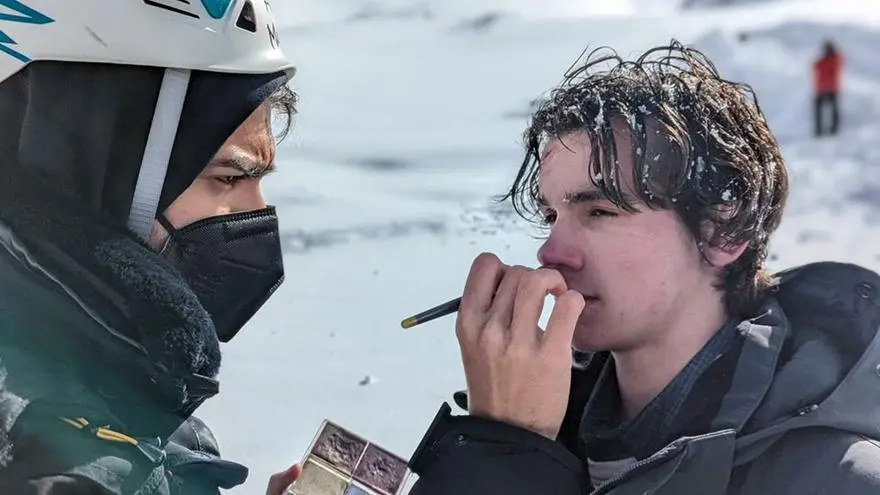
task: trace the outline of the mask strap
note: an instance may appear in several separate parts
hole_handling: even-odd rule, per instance
[[[174,236],[177,232],[177,230],[170,222],[164,214],[160,214],[155,218],[160,224],[168,233],[170,236]]]
[[[177,233],[177,229],[173,226],[164,214],[162,213],[158,215],[157,214],[156,219],[161,226],[167,231],[168,237],[165,241],[162,247],[159,251],[159,254],[164,254],[168,247],[169,243],[172,239],[176,238]]]

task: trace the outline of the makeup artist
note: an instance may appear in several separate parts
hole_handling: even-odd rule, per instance
[[[211,430],[193,414],[199,405],[219,392],[220,342],[229,342],[282,282],[283,266],[276,211],[265,203],[260,184],[275,165],[276,142],[291,126],[297,97],[287,85],[296,70],[266,30],[275,25],[268,1],[183,2],[173,9],[155,2],[29,0],[3,3],[0,60],[0,360],[0,493],[22,495],[214,495],[245,482],[247,467],[222,458]],[[293,468],[272,478],[268,494],[279,495],[299,472]],[[285,123],[279,136],[272,132],[276,118]]]

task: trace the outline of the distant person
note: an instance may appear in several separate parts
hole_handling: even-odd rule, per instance
[[[875,495],[880,493],[880,402],[876,392],[880,383],[880,276],[853,264],[818,262],[772,274],[765,264],[770,241],[781,220],[789,188],[788,173],[777,141],[747,84],[726,81],[703,55],[676,43],[652,49],[633,61],[596,57],[572,72],[533,113],[524,136],[525,154],[508,195],[519,214],[542,225],[545,240],[537,253],[540,269],[510,266],[488,252],[477,257],[464,284],[456,328],[468,393],[452,395],[470,414],[453,416],[445,403],[409,464],[420,478],[409,495],[545,494],[562,495]],[[544,332],[539,327],[547,294],[557,297]],[[579,359],[572,348],[593,353]]]
[[[841,73],[844,62],[843,57],[831,41],[825,41],[822,56],[814,62],[813,68],[815,97],[814,104],[815,133],[818,138],[824,135],[834,135],[838,133],[840,122],[839,99]],[[826,111],[830,113],[830,122],[827,122]]]

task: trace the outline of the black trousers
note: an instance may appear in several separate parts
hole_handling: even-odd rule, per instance
[[[817,93],[815,97],[814,109],[815,136],[830,135],[836,135],[839,129],[840,117],[838,95],[835,91],[830,93]],[[829,117],[826,113],[830,113],[830,122],[828,122]]]

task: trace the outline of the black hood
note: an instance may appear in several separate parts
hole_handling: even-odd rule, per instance
[[[0,164],[0,174],[16,174],[19,167],[44,176],[56,187],[76,196],[93,211],[102,211],[118,222],[126,223],[164,72],[162,68],[65,62],[36,62],[0,85],[0,151],[5,158]],[[216,73],[193,71],[158,209],[162,211],[190,185],[225,141],[244,120],[277,89],[287,82],[288,76],[283,72],[260,75]]]

